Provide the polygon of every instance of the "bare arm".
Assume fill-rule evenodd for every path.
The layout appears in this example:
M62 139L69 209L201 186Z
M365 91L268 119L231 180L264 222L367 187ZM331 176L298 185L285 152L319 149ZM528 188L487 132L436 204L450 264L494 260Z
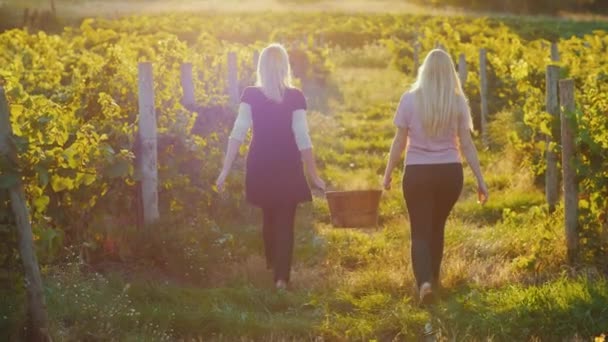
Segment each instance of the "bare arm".
M477 180L478 186L477 193L478 191L478 199L479 203L483 204L488 200L489 194L488 190L483 177L478 156L477 150L471 136L471 132L473 129L473 124L468 103L465 97L463 95L461 105L462 115L459 119L458 128L458 136L460 144L460 149L472 170Z
M246 135L252 124L251 112L251 108L247 103L242 103L239 107L239 113L235 122L229 139L222 170L217 180L216 185L219 191L222 191L226 179L230 171L238 153L240 146L244 140Z
M292 128L298 149L300 150L302 160L309 178L316 187L325 190L326 187L324 182L318 175L316 163L313 152L312 143L309 133L309 130L306 117L306 111L302 109L293 112Z
M317 171L316 162L314 157L312 148L308 148L310 149L305 149L300 151L302 159L304 163L306 171L310 178L315 179L319 178Z
M471 168L477 180L478 184L484 183L484 181L479 162L477 150L471 136L471 132L473 129L473 123L471 118L470 109L468 104L466 98L462 97L461 107L462 113L458 125L458 136L460 143L460 149Z
M478 157L478 153L475 145L471 137L471 133L467 131L468 132L461 132L459 136L460 141L460 145L461 151L471 168L476 178L478 183L485 182L481 170L480 163Z
M308 148L300 151L302 160L304 164L307 173L310 179L315 186L320 189L326 191L326 185L324 181L320 178L317 172L317 168L312 148Z
M222 170L221 172L227 174L231 171L232 165L238 153L240 146L242 142L234 138L230 138L228 144Z
M478 198L479 202L483 204L487 201L489 196L489 192L482 173L478 156L477 150L471 136L470 129L462 127L459 131L460 148L462 153L467 161L473 172L477 180L478 186Z
M392 173L394 169L398 164L405 149L407 144L408 130L407 128L398 127L390 149L389 159L385 170L384 181L384 186L386 190L390 189L390 185L392 178Z

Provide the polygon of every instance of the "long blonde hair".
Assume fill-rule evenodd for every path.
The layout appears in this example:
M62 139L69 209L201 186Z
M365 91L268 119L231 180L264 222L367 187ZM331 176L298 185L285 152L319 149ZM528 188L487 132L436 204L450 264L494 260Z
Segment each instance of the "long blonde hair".
M419 112L422 116L421 120L425 131L430 137L436 137L446 133L449 128L454 126L460 116L468 114L462 110L464 100L464 105L468 106L462 87L460 80L456 72L452 58L444 50L436 49L430 52L426 57L418 72L417 80L412 86L411 90L415 95ZM472 121L469 114L469 129L472 129Z
M257 80L256 84L261 87L263 93L270 99L276 102L282 102L285 91L285 89L292 86L291 71L288 54L286 50L282 45L276 43L268 46L262 50L258 63L257 70Z

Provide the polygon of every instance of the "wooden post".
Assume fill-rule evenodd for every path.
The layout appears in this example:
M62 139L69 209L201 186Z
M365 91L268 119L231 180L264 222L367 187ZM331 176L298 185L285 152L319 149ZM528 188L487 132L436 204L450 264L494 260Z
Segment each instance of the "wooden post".
M229 97L230 103L232 105L237 105L239 101L239 90L237 66L237 56L235 52L229 52L227 60L228 72L228 89L227 89Z
M182 90L182 102L187 108L191 106L195 105L195 99L193 82L192 63L183 63L180 68L180 75Z
M420 44L417 39L414 43L414 51L413 55L414 69L414 74L417 75L419 67L420 67L419 60L420 48Z
M215 73L217 76L218 81L222 79L224 77L223 74L224 70L223 69L223 63L221 62L221 58L220 60L218 60L215 66Z
M8 189L11 206L16 222L18 245L20 256L23 266L27 296L27 312L29 320L28 340L37 341L49 341L49 323L41 276L33 241L33 236L27 203L20 176L15 169L13 176L14 180ZM0 86L0 153L1 157L17 162L17 152L11 140L13 134L10 119L10 112L4 89ZM11 169L3 175L11 176Z
M576 133L576 121L573 117L575 110L574 85L574 80L568 79L559 81L559 86L560 102L562 107L561 112L561 130L562 152L562 161L564 189L565 223L566 236L568 259L569 263L575 261L578 250L578 187L576 171L574 164L576 149L575 143Z
M138 64L139 104L139 116L138 123L141 152L139 160L138 170L141 178L141 188L143 209L144 223L149 224L153 223L159 219L158 202L158 184L157 151L157 128L155 108L152 64L148 62Z
M560 116L559 98L558 90L560 67L553 65L547 66L546 79L546 110L551 116L551 134L546 136L546 141L547 145L546 152L545 192L550 213L554 211L559 198L559 176L557 164L557 155L551 146L558 142L559 133L559 129L558 125Z
M487 133L487 126L488 106L488 102L487 98L488 94L487 73L487 52L485 48L480 49L480 87L481 105L481 127L482 143L484 148L488 148Z
M555 42L551 44L551 60L555 62L559 62L560 61L560 57L557 42L556 44Z
M464 54L465 53L461 53L459 57L458 70L459 78L462 85L464 89L464 87L467 81L468 74L467 67L466 58Z

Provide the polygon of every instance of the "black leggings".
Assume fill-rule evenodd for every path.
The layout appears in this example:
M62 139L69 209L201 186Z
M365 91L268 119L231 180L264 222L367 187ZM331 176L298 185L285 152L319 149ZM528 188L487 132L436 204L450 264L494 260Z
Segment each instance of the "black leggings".
M425 282L429 282L434 285L438 285L440 268L443 254L445 224L448 216L460 195L463 185L463 169L460 163L445 164L411 165L406 166L403 182L403 188L406 205L408 209L411 227L411 250L413 269L418 288Z
M278 206L262 208L263 214L263 233L264 245L267 267L274 269L274 281L282 280L288 282L290 278L290 274L294 242L294 223L297 204L287 204Z

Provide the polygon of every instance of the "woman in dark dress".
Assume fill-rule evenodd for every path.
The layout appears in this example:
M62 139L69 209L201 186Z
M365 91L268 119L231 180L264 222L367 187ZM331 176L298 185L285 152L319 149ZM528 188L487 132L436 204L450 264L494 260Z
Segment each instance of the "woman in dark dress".
M249 128L253 128L253 133L246 165L246 199L253 205L261 208L263 215L263 237L267 266L273 269L275 285L278 289L284 289L289 283L294 240L294 222L297 204L312 200L311 193L304 172L305 167L310 180L316 187L325 190L325 184L317 174L306 118L306 101L301 91L291 86L291 73L288 54L280 44L272 44L264 49L260 56L257 72L257 86L245 88L242 94L239 112L230 137L222 171L217 180L217 189L222 191L233 162Z

